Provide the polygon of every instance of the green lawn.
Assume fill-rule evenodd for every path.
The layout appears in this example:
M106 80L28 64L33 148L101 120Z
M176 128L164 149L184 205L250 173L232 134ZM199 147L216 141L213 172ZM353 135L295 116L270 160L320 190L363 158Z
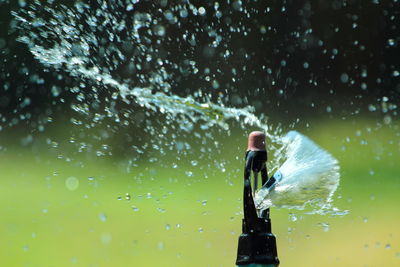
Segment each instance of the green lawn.
M113 160L75 160L70 163L49 154L36 155L28 149L10 149L0 154L0 257L2 266L234 266L238 237L241 231L242 205L242 158L246 140L241 145L235 141L241 139L242 132L233 136L235 148L229 138L220 141L230 148L222 155L229 164L225 166L226 172L205 167L201 170L186 163L180 164L178 168L160 167L158 163L141 163L128 174ZM400 148L398 124L384 125L377 130L375 121L361 121L356 123L335 121L327 123L314 123L312 128L302 131L340 160L342 177L341 184L335 196L335 205L343 210L350 210L350 214L343 217L334 217L315 215L305 215L302 211L272 209L273 232L277 237L279 255L282 267L374 266L400 266L400 209ZM189 177L184 174L188 171L193 171L193 176ZM73 191L68 189L66 182L69 177L70 187ZM295 213L297 220L292 217L288 213ZM170 160L175 156L171 153L167 156ZM125 193L130 194L130 199L126 199ZM210 164L202 160L201 165Z

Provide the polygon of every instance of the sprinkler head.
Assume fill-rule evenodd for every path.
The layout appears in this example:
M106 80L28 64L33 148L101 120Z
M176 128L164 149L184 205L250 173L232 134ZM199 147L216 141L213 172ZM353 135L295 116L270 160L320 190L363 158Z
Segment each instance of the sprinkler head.
M255 131L251 132L248 138L248 144L247 151L266 151L266 148L265 135L263 132L259 131Z
M264 266L277 267L280 263L277 255L276 238L271 232L271 221L269 217L269 209L264 210L257 212L254 201L253 196L257 187L258 180L257 175L261 172L262 184L266 184L268 180L268 174L266 166L267 156L266 145L265 141L266 137L264 133L260 131L250 132L248 139L248 145L245 160L244 181L243 204L244 218L242 222L242 233L239 238L237 258L236 265L241 266ZM254 180L254 187L252 188L251 183L252 171Z

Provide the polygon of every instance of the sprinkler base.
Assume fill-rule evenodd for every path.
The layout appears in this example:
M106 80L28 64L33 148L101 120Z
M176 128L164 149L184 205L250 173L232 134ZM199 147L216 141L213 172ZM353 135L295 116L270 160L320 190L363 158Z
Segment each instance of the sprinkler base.
M236 264L239 266L253 264L270 265L275 267L279 265L279 260L277 256L276 241L275 236L271 233L252 233L248 234L241 234L239 238L239 242L237 259Z

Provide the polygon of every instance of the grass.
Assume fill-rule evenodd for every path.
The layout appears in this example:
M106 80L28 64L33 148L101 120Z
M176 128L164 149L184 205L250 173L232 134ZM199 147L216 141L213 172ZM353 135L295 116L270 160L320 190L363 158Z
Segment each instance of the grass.
M234 266L238 237L241 231L242 158L233 160L241 149L235 146L222 155L228 159L227 172L217 171L205 167L201 170L188 164L181 164L178 169L160 167L158 163L141 163L128 174L113 160L77 160L69 163L48 154L36 155L27 149L19 148L0 153L0 255L2 266ZM345 122L319 123L303 132L329 151L341 161L342 179L335 200L335 205L342 209L350 209L350 214L343 217L307 215L300 211L277 209L272 210L273 231L277 238L281 266L327 266L400 266L399 200L400 178L398 125L384 126L374 129L376 122L366 120L355 123ZM73 191L68 190L64 181L71 175L79 179L79 187ZM185 175L185 171L193 171L194 175L190 178ZM229 140L221 140L227 147L232 146ZM297 220L293 220L289 213L295 213ZM126 200L125 193L131 196Z

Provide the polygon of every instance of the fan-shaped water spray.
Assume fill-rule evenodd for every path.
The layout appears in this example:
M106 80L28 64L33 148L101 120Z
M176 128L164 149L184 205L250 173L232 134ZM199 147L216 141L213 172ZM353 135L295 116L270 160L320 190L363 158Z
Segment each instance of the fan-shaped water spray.
M286 159L273 176L277 179L276 183L269 188L261 188L255 196L255 200L257 208L262 210L274 206L287 208L304 209L307 204L312 204L320 208L316 213L324 213L331 209L332 198L339 184L340 170L338 161L326 151L321 148L308 138L301 134L295 131L291 131L282 138L284 144L280 151L285 155ZM348 213L333 208L333 214L342 215Z

